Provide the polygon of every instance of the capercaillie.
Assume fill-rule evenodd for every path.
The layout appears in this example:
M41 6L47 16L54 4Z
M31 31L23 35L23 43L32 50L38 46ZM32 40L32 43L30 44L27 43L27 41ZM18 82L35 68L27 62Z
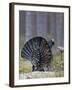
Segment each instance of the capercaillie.
M52 56L52 50L51 49L54 44L54 40L53 39L49 41L48 42L45 38L41 37L35 37L26 42L23 48L22 47L21 56L22 58L26 58L27 60L31 61L32 65L32 71L48 71L49 70L49 66L51 62L53 54Z

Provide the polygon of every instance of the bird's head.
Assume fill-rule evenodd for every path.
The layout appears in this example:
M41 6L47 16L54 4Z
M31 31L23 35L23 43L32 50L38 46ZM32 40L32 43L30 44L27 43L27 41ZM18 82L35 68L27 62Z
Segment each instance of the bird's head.
M55 42L54 39L50 39L52 40L48 41L48 44L51 49L52 47L53 46Z

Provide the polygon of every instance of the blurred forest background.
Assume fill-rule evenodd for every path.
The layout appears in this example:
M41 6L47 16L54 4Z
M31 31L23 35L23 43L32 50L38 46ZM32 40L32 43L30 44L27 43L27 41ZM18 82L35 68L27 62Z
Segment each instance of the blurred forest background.
M64 46L64 13L58 12L60 13L56 12L48 12L32 11L19 11L19 67L20 79L29 78L38 78L53 77L63 77L64 75L64 52L61 52L60 48L59 50L58 47L62 47L63 50ZM52 64L51 62L51 67L50 71L46 72L32 72L32 66L31 62L28 61L28 60L21 58L21 51L25 43L32 38L36 36L40 36L43 37L48 41L52 39L52 37L55 41L55 44L52 49L53 57ZM29 73L29 77L28 75Z

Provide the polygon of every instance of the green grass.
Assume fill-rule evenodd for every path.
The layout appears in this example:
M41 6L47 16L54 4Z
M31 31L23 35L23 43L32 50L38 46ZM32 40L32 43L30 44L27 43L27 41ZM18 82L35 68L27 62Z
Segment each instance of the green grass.
M62 53L62 60L61 57L61 53L59 52L57 53L53 56L53 59L51 65L53 69L53 71L63 71L64 69L64 53Z
M20 58L19 65L20 79L23 79L26 74L27 74L31 77L29 78L40 78L53 77L63 77L64 75L64 52L62 55L62 60L61 57L61 53L59 52L53 55L53 59L51 63L51 65L50 69L51 67L50 71L45 72L41 72L37 71L38 72L32 72L32 66L31 62L26 59Z
M19 65L19 72L22 73L32 72L32 65L30 61L26 60L27 59L20 58Z

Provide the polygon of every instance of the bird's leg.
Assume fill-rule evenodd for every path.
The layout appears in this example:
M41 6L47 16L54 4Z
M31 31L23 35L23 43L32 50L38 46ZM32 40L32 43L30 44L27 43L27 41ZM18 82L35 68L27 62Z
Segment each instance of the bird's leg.
M33 65L32 67L32 71L37 71L37 67Z
M32 71L34 71L34 64L32 67Z

